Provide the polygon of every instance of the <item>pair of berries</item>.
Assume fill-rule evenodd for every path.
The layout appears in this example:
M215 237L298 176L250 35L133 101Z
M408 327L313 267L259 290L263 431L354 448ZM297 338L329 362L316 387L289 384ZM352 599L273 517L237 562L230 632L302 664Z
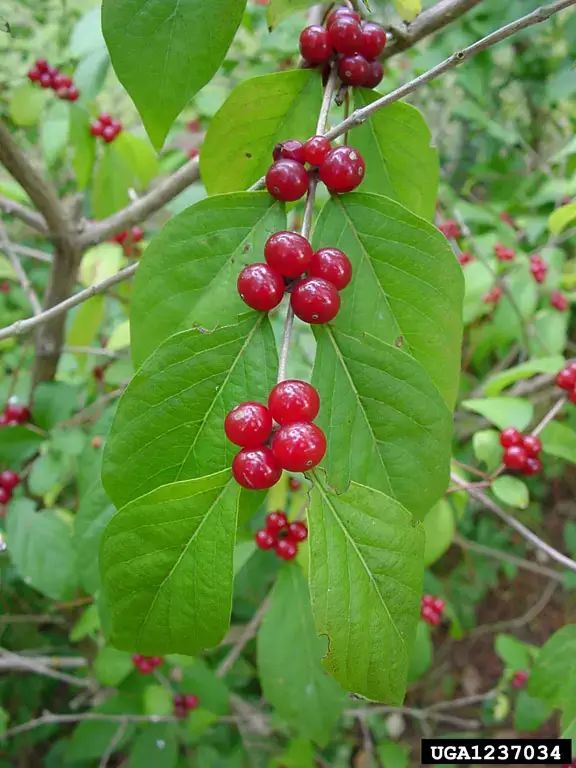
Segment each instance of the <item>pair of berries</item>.
M14 489L18 486L21 481L20 476L15 472L11 470L5 470L0 473L0 506L7 504L10 500Z
M302 472L311 469L319 464L326 452L326 439L322 430L312 422L319 412L320 402L317 391L308 383L297 380L286 380L276 385L270 394L267 407L259 402L248 402L240 404L226 416L224 427L229 440L243 449L233 459L232 472L237 482L243 487L255 490L267 489L276 484L280 478L283 469L293 472ZM280 427L275 431L273 421Z
M144 238L144 232L140 226L133 226L131 229L122 231L113 236L112 241L121 245L125 256L128 257L135 257L139 256L141 252L137 244Z
M543 466L539 456L542 450L542 442L536 435L523 435L516 429L511 427L502 431L500 435L500 443L504 450L502 461L505 467L511 470L518 471L527 476L532 476L541 472Z
M274 163L270 167L266 175L266 186L270 194L276 199L286 202L293 202L303 197L308 192L310 180L309 173L305 166L306 163L318 170L319 177L332 194L342 194L356 189L363 180L365 173L365 161L357 150L349 146L340 146L332 148L330 141L323 136L315 136L304 143L294 139L277 144L273 152Z
M548 266L541 256L535 255L530 258L530 270L535 281L540 284L544 283L548 270Z
M568 396L571 402L576 404L576 363L570 363L556 375L555 382L558 387L569 393Z
M500 286L496 285L485 294L483 298L483 302L487 304L497 305L502 297L502 289Z
M521 689L525 687L529 677L529 672L523 670L515 672L511 680L511 684L513 688L517 689Z
M444 234L446 238L451 239L459 239L462 235L461 229L458 223L455 220L449 219L439 224L438 225L438 229Z
M464 266L474 261L474 257L472 253L467 251L462 251L458 257L458 260L461 266Z
M494 247L494 253L497 259L502 262L509 262L514 260L516 255L514 250L498 242Z
M550 302L551 306L559 311L564 312L569 309L569 302L567 298L564 294L559 291L552 291L550 298Z
M90 124L90 132L92 136L101 138L106 143L110 143L120 134L123 129L123 125L120 121L113 118L107 113L102 113Z
M258 548L265 550L274 550L277 556L281 559L289 561L296 557L299 543L306 540L308 536L308 530L306 524L300 521L289 522L284 512L279 511L267 514L265 527L257 531L255 535L255 541Z
M79 91L75 86L72 79L58 70L57 68L50 66L45 59L38 59L28 73L28 77L31 82L37 83L43 88L48 89L52 89L60 99L71 101L76 101L80 95Z
M0 427L5 426L12 426L24 424L30 420L30 411L28 407L17 403L8 403L5 408L2 414L0 414Z
M164 658L160 656L147 656L136 654L131 657L134 665L140 673L145 675L150 674L158 667L162 665L164 661Z
M337 8L327 17L326 26L314 25L305 28L300 35L300 51L304 60L311 66L327 65L336 53L338 60L338 74L343 84L352 86L374 88L381 82L383 75L383 66L377 59L385 48L387 40L384 28L378 24L361 20L360 16L356 11L346 8Z
M314 252L307 238L293 232L282 231L272 235L266 242L264 252L266 263L255 263L244 268L239 276L237 284L239 294L245 303L252 308L261 311L270 311L280 304L287 286L291 294L291 305L295 314L305 322L317 324L329 322L335 317L340 307L339 292L348 285L352 277L352 266L347 256L337 248L324 248ZM308 275L300 280L303 274Z
M198 696L191 694L176 694L173 699L173 707L174 717L183 718L191 711L197 708L199 704L199 700Z
M432 626L437 626L441 624L446 603L442 599L429 595L423 595L421 603L421 618L427 623Z

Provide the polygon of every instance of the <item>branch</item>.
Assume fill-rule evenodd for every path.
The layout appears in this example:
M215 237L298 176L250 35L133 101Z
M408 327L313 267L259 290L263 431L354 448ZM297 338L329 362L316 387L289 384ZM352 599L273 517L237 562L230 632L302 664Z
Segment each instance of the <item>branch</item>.
M0 340L14 336L20 336L73 308L96 295L104 292L116 284L132 277L138 267L138 263L134 263L111 277L99 283L93 285L79 292L65 300L33 317L17 321L9 326L0 329Z
M381 58L387 59L411 47L420 40L446 26L483 1L481 0L439 0L435 5L422 11L414 21L406 27L405 31L393 30L394 38L386 47Z
M46 224L42 216L22 205L6 197L0 196L0 210L9 215L12 215L42 234L46 236L47 232Z
M199 179L199 159L195 157L144 195L120 211L105 219L87 226L80 236L80 245L83 249L104 241L116 233L142 221L160 209L194 182Z
M34 314L37 315L41 313L42 309L39 299L16 253L12 243L9 239L4 225L0 221L0 245L4 250L12 266L20 284L24 292L27 297Z
M270 598L268 595L264 600L249 622L247 623L242 632L228 654L221 663L217 670L217 676L221 678L225 676L235 663L240 656L247 643L255 636L270 604Z
M504 551L488 547L460 536L456 535L454 538L454 543L466 551L469 551L507 563L509 563L517 567L546 577L557 582L564 582L562 574L555 570L531 561L526 560L517 556Z
M86 688L93 688L94 682L88 679L75 677L55 670L34 658L28 658L14 653L3 648L0 648L0 656L13 664L12 669L32 672L39 675L52 678L74 686Z
M506 512L482 491L468 486L456 473L451 473L451 481L458 485L467 491L467 493L478 501L487 509L491 511L517 532L535 548L544 552L552 559L569 569L576 572L576 562L570 558L564 555L541 539L534 533L511 515Z

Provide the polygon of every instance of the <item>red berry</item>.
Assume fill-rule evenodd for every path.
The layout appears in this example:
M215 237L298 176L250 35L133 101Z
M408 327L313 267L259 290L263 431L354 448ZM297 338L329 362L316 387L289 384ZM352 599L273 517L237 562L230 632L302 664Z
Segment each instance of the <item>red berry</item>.
M103 139L106 143L111 143L116 137L118 133L114 125L104 125L101 135Z
M138 669L141 674L151 674L154 670L155 666L149 658L144 657L142 661L137 665Z
M328 29L328 36L330 45L339 53L346 55L351 55L359 52L362 42L362 30L358 21L348 15L337 17L330 25Z
M308 531L307 527L304 522L299 521L295 521L289 524L288 531L288 538L294 541L300 542L306 540L308 536Z
M324 248L315 252L312 257L308 271L310 276L323 278L334 285L338 291L342 290L350 283L352 276L352 266L350 261L346 255L340 250L336 248Z
M31 416L28 407L15 403L9 403L6 407L4 413L8 420L20 424L27 422Z
M523 440L521 433L516 429L511 427L502 431L500 435L500 445L505 448L517 445L521 445Z
M0 487L3 487L6 491L11 491L18 486L21 480L19 475L15 472L11 470L5 470L0 473Z
M320 463L326 452L326 437L320 428L314 424L306 422L299 422L293 424L282 426L275 434L272 441L272 451L279 465L284 469L294 472L299 472L311 469Z
M306 162L304 157L303 144L298 140L292 139L277 144L273 151L273 159L277 161L283 158L286 159L290 159L302 164Z
M523 470L526 465L528 457L527 453L522 446L512 446L504 450L503 461L504 465L509 469L516 470Z
M522 469L523 474L527 476L532 476L538 474L542 471L543 466L541 460L535 457L530 456L526 459L526 463Z
M284 512L280 511L276 511L268 514L266 517L266 530L272 534L276 534L284 530L288 527L288 521Z
M564 390L569 391L573 389L576 385L576 368L572 368L570 365L562 370L556 375L555 382L557 386Z
M303 147L303 152L304 160L313 166L320 166L324 161L327 155L330 151L332 149L331 142L323 136L317 135L307 140Z
M512 249L507 247L499 243L494 246L494 252L498 260L504 262L510 261L514 260L515 256L515 251Z
M258 530L255 536L255 542L257 547L264 550L269 550L273 548L276 542L276 537L266 529Z
M91 135L97 137L102 136L103 131L105 126L101 122L100 120L96 120L91 123L90 127L90 131ZM116 239L119 235L117 235L113 238L117 242L121 242ZM118 234L123 234L122 232Z
M379 85L383 78L384 74L384 69L382 64L378 61L368 62L368 72L364 83L364 87L369 88L374 88Z
M286 538L277 541L274 548L278 557L284 560L289 561L295 558L298 551L298 547L296 543L290 539Z
M240 296L247 305L254 309L267 312L278 306L282 300L284 293L284 283L281 275L265 263L255 263L244 268L238 277L237 286Z
M308 173L302 164L293 160L287 159L281 159L273 164L269 169L266 175L266 185L269 192L274 198L286 202L295 201L299 199L308 191L309 183Z
M312 258L313 250L307 239L294 232L282 231L272 235L266 243L264 253L266 261L271 268L285 277L298 277L306 270Z
M559 291L552 291L550 298L550 304L556 309L560 311L567 311L569 307L569 302L566 296Z
M362 33L360 52L366 59L371 60L376 59L383 51L387 42L386 33L383 27L376 23L370 22L363 22L361 27Z
M492 304L496 305L500 301L502 294L502 289L498 286L494 286L491 290L486 293L483 298L484 303L488 304Z
M33 82L38 82L40 79L42 73L41 72L38 68L37 66L34 66L28 71L27 75L30 81Z
M269 395L268 406L272 417L278 424L283 425L301 421L310 422L317 416L320 406L320 401L318 393L315 388L306 382L298 380L285 380L275 386Z
M113 236L113 241L119 244L123 244L128 238L129 234L128 230L125 230L120 232Z
M527 671L522 670L515 673L512 678L511 683L513 688L520 689L524 687L528 679L529 675Z
M68 88L65 98L70 101L75 101L79 99L80 93L78 89L74 86L72 86Z
M255 490L261 490L269 488L276 484L281 476L282 472L271 450L265 446L257 449L244 449L237 454L233 461L232 468L233 474L236 480L242 487Z
M369 63L361 54L353 54L355 55L345 56L339 61L338 72L340 79L344 84L358 87L362 86L366 82L369 72Z
M332 51L327 30L323 27L318 25L312 25L302 30L300 37L300 52L305 61L313 65L321 64L327 61L331 57Z
M435 611L433 607L426 605L421 609L421 616L423 620L427 623L432 626L438 626L441 622L441 616Z
M533 435L528 435L523 438L522 442L522 446L530 458L531 457L538 457L542 450L542 442L537 436Z
M296 492L301 489L302 484L297 478L291 477L289 479L289 487L292 492Z
M186 694L184 697L184 705L187 710L192 710L198 707L199 701L198 696L191 694Z
M141 241L144 237L144 233L143 229L137 226L133 226L131 232L131 239L133 243L137 243Z
M41 87L47 89L52 88L53 76L48 72L43 72L40 76L39 80Z
M456 239L461 237L461 231L460 227L456 221L451 219L449 219L444 222L438 225L439 230L449 239Z
M330 27L333 22L337 19L344 17L352 18L354 20L359 23L361 20L361 16L355 11L346 7L342 7L334 10L330 13L326 20L326 28Z
M11 499L12 493L6 489L2 487L0 487L0 505L4 505L8 503Z
M530 270L534 278L537 283L544 283L548 270L547 264L543 261L541 257L536 255L530 258Z
M107 113L101 113L98 118L101 123L106 126L106 125L110 125L113 123L113 119L111 115Z
M472 253L463 251L464 252L461 252L458 258L459 262L462 266L465 266L466 264L471 263L474 259L474 257Z
M304 322L315 324L322 324L331 321L338 313L340 306L340 298L336 287L331 283L321 278L311 277L302 280L296 285L291 295L291 305L294 312Z
M431 602L432 606L437 612L441 614L444 610L446 604L445 601L440 598L433 598Z
M149 658L154 667L157 667L162 665L164 661L164 657L160 656L154 656Z
M230 441L239 446L246 448L256 448L264 444L270 437L273 425L271 414L265 406L256 402L246 402L237 406L226 416L224 425L226 435Z
M61 73L55 77L54 81L55 87L60 88L69 88L73 86L73 79Z
M347 146L341 146L330 151L320 168L320 177L331 193L338 193L349 192L358 187L364 178L365 170L365 163L360 153L354 148Z
M47 71L49 66L47 60L43 59L40 59L35 62L35 66L40 72L44 72Z

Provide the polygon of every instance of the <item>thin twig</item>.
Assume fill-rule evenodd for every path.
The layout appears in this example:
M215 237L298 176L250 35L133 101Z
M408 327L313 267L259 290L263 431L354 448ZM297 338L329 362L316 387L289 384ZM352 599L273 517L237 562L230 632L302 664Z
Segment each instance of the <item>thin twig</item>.
M30 227L44 235L48 234L45 221L42 216L28 208L6 197L0 196L0 211L13 216L26 224Z
M476 637L512 629L519 629L529 624L537 618L548 605L559 585L556 579L547 583L540 597L525 613L518 617L511 619L477 627L470 633L469 637Z
M112 276L77 293L65 300L33 317L17 321L9 326L0 329L0 339L23 335L38 326L80 304L98 294L103 293L111 287L132 277L138 267L138 261Z
M31 258L41 262L51 264L53 261L52 255L44 251L24 245L16 243L12 243L12 248L17 255Z
M3 223L0 220L0 246L5 252L12 266L20 284L31 306L34 315L39 315L42 310L40 301L21 263L9 238Z
M118 727L108 745L99 763L99 768L107 768L108 764L114 753L120 744L125 734L129 723L125 720L119 723Z
M364 718L371 715L380 714L401 714L424 722L428 721L444 723L465 729L477 729L481 728L481 722L477 720L466 719L439 713L431 712L426 709L421 709L406 707L382 706L375 706L368 708L355 710L353 709L346 710L346 714L351 717Z
M544 552L552 559L569 569L576 572L576 562L560 552L544 541L514 517L506 512L482 491L474 488L468 488L467 493L481 503L486 508L502 519L505 523L516 531L535 548ZM465 489L466 483L457 474L451 472L451 480Z
M224 677L237 661L248 642L255 636L270 604L270 598L268 595L262 603L249 622L245 626L243 631L227 655L218 667L216 674L220 678Z
M35 659L31 659L12 652L0 647L0 654L7 659L18 665L18 669L29 671L42 676L49 677L74 686L81 687L93 687L93 681L85 678L80 678L57 671L43 664L38 663Z
M9 738L24 732L30 731L42 726L47 725L75 723L87 721L121 723L150 723L175 722L176 718L172 716L129 714L116 715L91 712L72 714L54 714L46 711L42 716L33 719L9 729L3 734L3 738Z
M463 549L513 565L518 568L532 572L560 582L564 581L562 574L552 569L501 550L494 549L467 539L457 534L453 539L454 543Z
M558 414L566 403L568 398L563 397L559 399L545 415L535 428L530 433L534 435L539 435L545 428Z

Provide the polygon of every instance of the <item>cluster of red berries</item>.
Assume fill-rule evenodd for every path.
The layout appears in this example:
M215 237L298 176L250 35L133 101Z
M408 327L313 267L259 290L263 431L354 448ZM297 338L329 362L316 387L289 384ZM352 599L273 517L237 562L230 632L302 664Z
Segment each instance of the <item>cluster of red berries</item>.
M191 694L176 694L173 699L173 711L175 716L179 718L183 718L191 711L197 708L199 704L199 700L198 696Z
M527 476L532 476L541 472L543 466L539 456L542 450L542 441L535 435L523 435L516 429L511 427L502 431L500 435L500 443L504 450L502 461L505 467L511 470L518 471Z
M462 233L461 229L459 225L454 219L449 219L439 224L438 225L438 229L444 234L446 238L451 239L457 239L461 237Z
M576 404L576 363L569 363L569 364L556 375L555 382L558 387L569 393L568 396L571 402Z
M525 670L521 670L516 672L513 676L511 680L511 684L513 688L518 689L524 688L527 682L529 677L529 673Z
M445 601L431 595L423 595L421 603L421 618L427 623L432 626L437 626L441 624L444 610L446 605Z
M325 65L336 56L339 77L343 84L352 86L374 88L381 82L383 75L383 66L377 59L385 48L387 39L385 29L378 24L366 21L362 22L359 14L352 9L341 7L330 13L326 20L326 26L313 25L304 29L300 36L300 51L305 61L312 66Z
M28 73L28 77L31 82L38 83L42 88L54 90L59 99L71 101L76 101L80 95L79 91L74 84L72 78L62 73L55 67L50 66L45 59L38 59Z
M101 113L96 120L91 123L90 128L91 135L95 137L101 137L105 143L110 143L120 134L123 129L123 125L120 121L113 118L107 113Z
M311 165L311 170L318 170L319 178L333 195L354 191L362 181L365 173L365 161L357 150L349 146L340 146L333 148L330 141L323 136L317 135L303 143L295 139L288 140L278 144L273 151L273 162L266 175L266 186L270 194L276 199L286 202L293 202L303 197L309 189L310 177L305 164Z
M259 402L245 402L234 408L225 418L225 433L229 440L243 449L233 459L232 470L236 481L244 488L259 490L270 488L279 481L283 469L293 472L303 472L317 466L325 455L326 439L322 430L312 423L319 411L320 403L318 392L309 384L298 380L285 380L276 385L270 394L267 407ZM273 421L280 426L274 430Z
M131 657L134 665L140 673L146 675L151 673L164 662L164 658L160 656L147 656L136 654Z
M28 422L30 418L30 411L28 407L17 403L8 403L5 407L3 412L0 415L0 427L7 426L14 426L23 424Z
M561 292L556 290L551 292L550 299L550 305L559 311L564 312L569 309L569 302L566 296Z
M255 541L258 548L265 550L273 550L280 559L289 561L296 557L299 543L306 540L308 536L308 530L306 524L300 521L289 522L283 511L267 514L265 527L257 531L255 535Z
M14 489L18 486L21 481L20 476L12 470L5 470L0 473L0 506L7 504L10 500Z
M307 238L293 232L282 231L274 234L267 240L264 251L265 263L255 263L244 268L239 276L237 285L240 296L247 305L259 311L270 311L279 305L286 290L290 293L292 310L304 322L316 324L327 323L335 317L340 307L339 292L349 284L352 276L352 268L349 258L337 248L323 248L314 252Z
M113 236L112 241L122 246L125 257L136 257L140 255L140 249L137 244L141 242L144 237L144 232L140 226L133 226L131 229L122 231Z
M494 253L497 259L502 262L507 262L515 260L515 251L511 248L507 247L501 243L497 243L494 247Z
M541 256L537 255L530 256L530 270L533 277L535 281L539 284L544 283L548 270L548 266Z

